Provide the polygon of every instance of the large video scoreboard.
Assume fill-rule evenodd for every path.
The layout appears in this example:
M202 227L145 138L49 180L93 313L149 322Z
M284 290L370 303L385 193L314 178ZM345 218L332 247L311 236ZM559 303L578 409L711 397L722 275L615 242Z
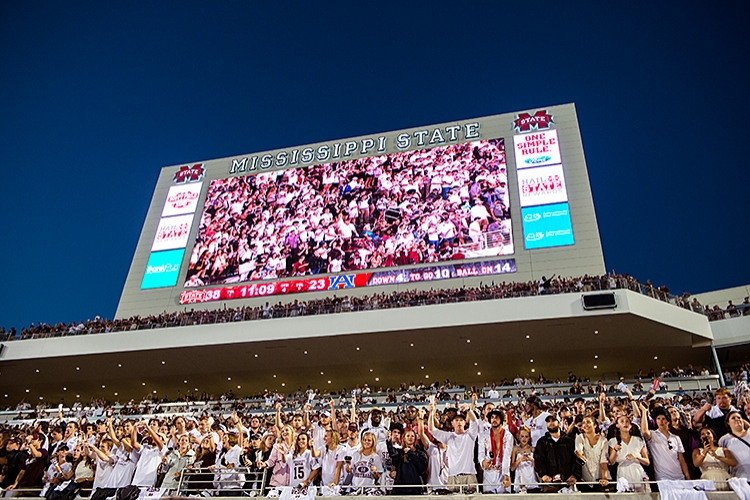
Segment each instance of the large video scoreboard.
M602 251L574 105L568 104L506 114L162 168L117 311L118 318L198 307L208 308L311 298L334 293L365 294L408 288L453 288L487 282L536 280L545 275L573 276L604 273Z

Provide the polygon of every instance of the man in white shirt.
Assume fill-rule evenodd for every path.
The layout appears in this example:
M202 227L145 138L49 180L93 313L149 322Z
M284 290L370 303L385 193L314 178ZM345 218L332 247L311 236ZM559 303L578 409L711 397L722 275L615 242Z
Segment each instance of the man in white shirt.
M535 447L538 440L546 434L547 430L546 418L550 415L548 412L541 410L541 400L536 396L530 396L526 401L526 414L532 415L523 424L530 429L532 442L532 446Z
M628 389L628 387L626 383L625 384L625 379L624 377L620 377L620 381L618 385L617 386L617 391L621 393L625 393Z
M487 432L482 432L478 440L478 458L483 470L483 493L510 493L510 461L514 442L512 434L504 425L504 413L499 410L491 410L488 415L491 427Z
M472 406L468 408L462 404L462 409L466 411L466 415L457 412L452 419L453 432L446 432L436 427L436 407L434 401L430 404L430 415L428 419L428 429L436 439L447 445L448 469L448 485L473 485L477 483L476 471L473 459L475 441L478 435L479 428L477 420L473 410L477 398L476 394L472 394ZM477 490L475 486L469 486L463 489L462 493L473 493ZM458 492L460 488L448 488L452 491ZM469 429L465 429L467 418L469 422Z
M643 405L639 404L642 422L641 430L653 458L656 480L683 480L691 478L683 456L684 450L681 439L669 431L670 416L665 408L659 407L654 409L653 416L658 428L654 431L649 430L647 423L647 411Z

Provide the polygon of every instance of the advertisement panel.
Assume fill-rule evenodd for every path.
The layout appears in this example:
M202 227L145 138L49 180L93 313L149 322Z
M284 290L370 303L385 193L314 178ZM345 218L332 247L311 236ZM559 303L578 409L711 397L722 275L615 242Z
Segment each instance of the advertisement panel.
M526 250L574 245L573 232L568 203L561 203L537 207L521 208L525 245Z
M534 167L562 163L558 139L557 130L553 129L547 131L524 134L513 136L516 167L517 170Z
M170 186L161 216L166 217L170 216L195 213L203 182Z
M494 257L514 254L507 181L504 139L491 139L342 161L210 181L184 285L191 287L385 268L470 258Z
M562 165L555 165L553 166L541 167L521 170L517 172L519 191L520 203L522 207L564 202L568 201L567 193Z
M166 287L171 287L176 285L181 264L185 250L183 249L172 250L152 253L151 252L141 284L141 290Z
M160 219L155 238L154 239L151 250L156 251L180 248L185 248L187 244L194 215L195 214L190 214L181 216L169 217Z

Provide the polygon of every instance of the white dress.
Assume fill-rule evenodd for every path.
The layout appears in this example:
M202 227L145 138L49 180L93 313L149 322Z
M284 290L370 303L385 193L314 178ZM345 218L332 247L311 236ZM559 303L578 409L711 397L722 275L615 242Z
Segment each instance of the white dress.
M722 463L719 459L709 454L705 456L704 460L700 467L701 472L702 474L700 479L709 480L714 480L717 490L729 490L729 485L725 482L730 479L729 468L726 464ZM715 454L721 457L725 457L724 450L720 447L716 449Z
M617 479L625 478L628 482L636 491L643 491L643 481L649 481L641 463L637 460L632 460L627 458L628 453L640 457L642 450L646 445L642 438L635 436L630 436L630 442L626 444L624 441L620 441L621 449L617 452L616 459L618 465L617 474ZM613 438L609 440L609 447L614 448L618 445L617 438ZM648 485L645 490L648 491Z
M518 466L515 472L514 487L514 492L519 492L522 487L525 487L527 490L538 489L538 479L535 470L533 460L528 461L522 461ZM533 451L528 456L533 459L534 454Z

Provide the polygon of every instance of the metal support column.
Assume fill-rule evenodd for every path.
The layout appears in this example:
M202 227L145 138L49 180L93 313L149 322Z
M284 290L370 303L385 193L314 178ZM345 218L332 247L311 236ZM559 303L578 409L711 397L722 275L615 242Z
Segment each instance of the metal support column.
M719 362L718 356L715 348L713 344L711 346L711 351L714 363L718 373L719 379L720 387L726 387L726 384L723 375L721 366Z

